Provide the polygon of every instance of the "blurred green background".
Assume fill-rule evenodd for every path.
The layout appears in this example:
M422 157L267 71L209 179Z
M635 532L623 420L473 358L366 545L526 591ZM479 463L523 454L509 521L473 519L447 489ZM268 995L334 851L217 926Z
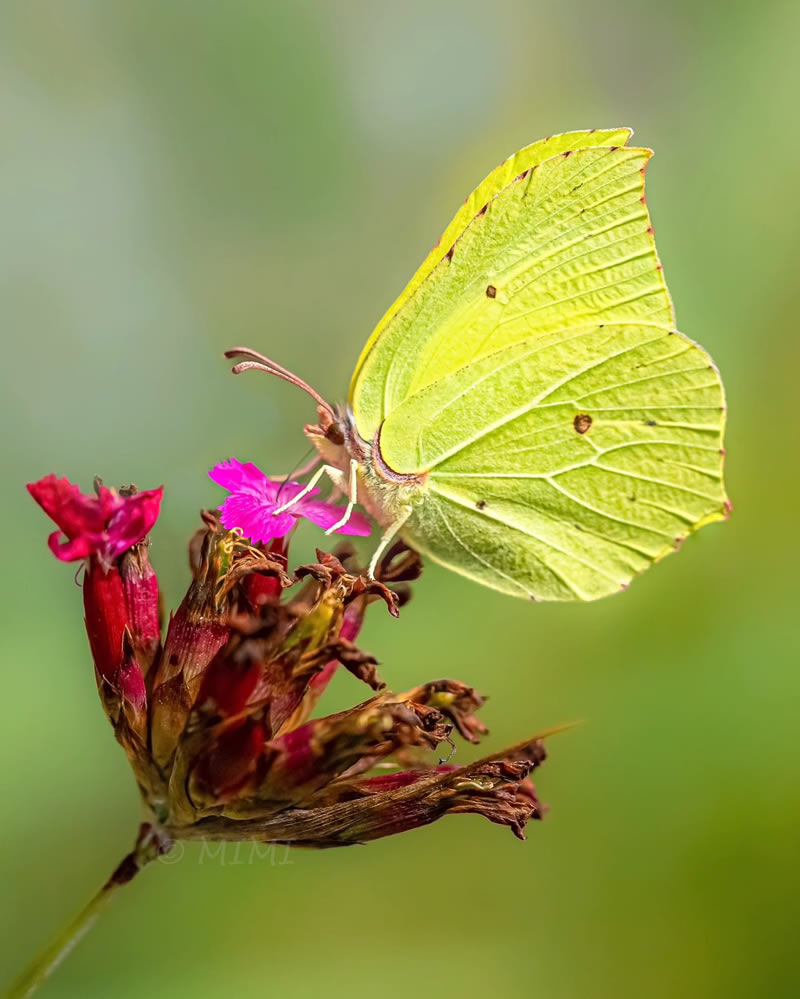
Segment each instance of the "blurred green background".
M523 844L477 817L457 817L368 847L236 863L233 853L212 861L195 848L136 881L47 986L45 996L361 996L734 997L797 996L798 847L797 492L797 315L800 7L795 3L611 3L503 0L310 3L5 0L0 8L0 286L3 545L0 740L0 981L8 980L129 850L139 815L133 780L97 702L73 570L54 561L44 545L49 525L24 492L23 483L54 470L88 486L96 472L110 483L166 484L166 500L151 552L171 606L188 583L184 548L200 507L220 500L205 471L228 454L286 471L305 451L300 427L314 414L303 394L261 377L231 379L221 350L250 343L295 369L329 397L342 397L362 342L468 192L501 158L533 139L567 129L628 124L657 154L648 174L648 200L682 329L712 351L725 379L730 403L727 474L735 510L730 522L706 529L624 594L589 606L529 605L479 588L431 565L399 624L375 610L362 639L395 689L446 674L492 694L485 711L492 748L573 718L586 724L556 739L537 785L553 810ZM326 704L339 707L362 695L355 680L342 676Z

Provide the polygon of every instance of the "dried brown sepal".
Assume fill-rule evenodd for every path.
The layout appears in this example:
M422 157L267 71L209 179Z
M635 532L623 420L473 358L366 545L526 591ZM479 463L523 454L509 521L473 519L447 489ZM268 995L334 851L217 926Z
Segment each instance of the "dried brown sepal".
M398 599L392 591L377 579L371 579L364 575L354 575L348 572L336 556L316 549L318 562L300 566L295 572L296 578L301 579L311 576L327 588L336 586L341 588L344 605L361 596L373 596L384 600L391 615L398 617Z
M189 567L193 578L197 578L200 571L203 548L209 535L223 532L218 513L204 509L199 513L204 526L196 530L190 538L188 550Z
M331 643L326 650L328 660L333 657L352 674L376 691L383 689L386 685L378 674L377 668L378 662L375 657L362 651L350 641L340 637L335 643Z
M286 560L272 553L267 553L248 545L239 545L233 552L231 565L220 584L217 596L222 599L230 595L234 588L245 580L247 576L256 575L272 577L279 583L280 590L292 586L292 580L286 572Z
M277 806L296 805L306 801L339 776L351 773L365 760L369 766L404 747L416 746L431 750L449 738L452 727L441 713L427 707L388 699L385 694L346 711L312 721L266 743L263 752L264 768L262 781L252 794L225 808L226 814L247 815L271 814ZM190 795L194 803L207 800L202 791L190 783Z
M471 687L457 681L443 679L425 684L409 691L401 696L406 699L433 707L442 712L454 725L462 738L472 743L478 743L488 732L488 728L473 714L484 705L485 699Z
M411 582L417 580L422 575L423 565L420 554L402 541L396 541L387 551L380 560L376 569L376 577L381 581L387 584Z
M248 840L286 843L297 846L324 848L365 842L429 824L447 813L477 813L496 823L509 826L517 838L524 838L524 827L529 820L541 817L542 807L527 777L544 755L541 740L535 739L459 769L443 767L432 773L428 771L399 773L356 781L342 781L329 786L304 807L287 808L269 817L231 819L227 815L206 817L187 830L174 830L181 837L215 840Z

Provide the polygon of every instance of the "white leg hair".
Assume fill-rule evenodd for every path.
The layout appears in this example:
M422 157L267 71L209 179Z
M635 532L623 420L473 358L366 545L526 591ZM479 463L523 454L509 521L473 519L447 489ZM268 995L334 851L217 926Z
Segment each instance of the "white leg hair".
M402 513L384 532L380 542L370 562L367 574L369 578L374 578L375 570L381 557L401 529L412 513L413 509L409 504L402 508Z
M347 524L352 514L354 506L357 501L358 481L357 476L358 462L351 458L350 463L348 494L348 502L343 515L340 520L325 531L325 535L330 535L340 529Z

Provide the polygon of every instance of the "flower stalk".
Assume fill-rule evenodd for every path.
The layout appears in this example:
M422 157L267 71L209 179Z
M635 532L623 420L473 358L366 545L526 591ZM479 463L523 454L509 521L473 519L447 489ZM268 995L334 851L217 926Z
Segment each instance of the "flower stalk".
M153 827L143 823L133 851L123 859L109 878L83 908L59 930L49 943L20 975L4 995L4 999L27 999L37 991L89 931L123 886L127 884L146 866L171 847L170 841Z

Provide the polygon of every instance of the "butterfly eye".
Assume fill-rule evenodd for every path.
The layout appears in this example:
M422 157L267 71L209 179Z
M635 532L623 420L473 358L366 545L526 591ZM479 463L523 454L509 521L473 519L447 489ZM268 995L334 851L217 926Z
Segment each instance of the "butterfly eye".
M338 422L332 422L327 426L325 433L326 439L337 445L343 445L345 440L342 430Z

